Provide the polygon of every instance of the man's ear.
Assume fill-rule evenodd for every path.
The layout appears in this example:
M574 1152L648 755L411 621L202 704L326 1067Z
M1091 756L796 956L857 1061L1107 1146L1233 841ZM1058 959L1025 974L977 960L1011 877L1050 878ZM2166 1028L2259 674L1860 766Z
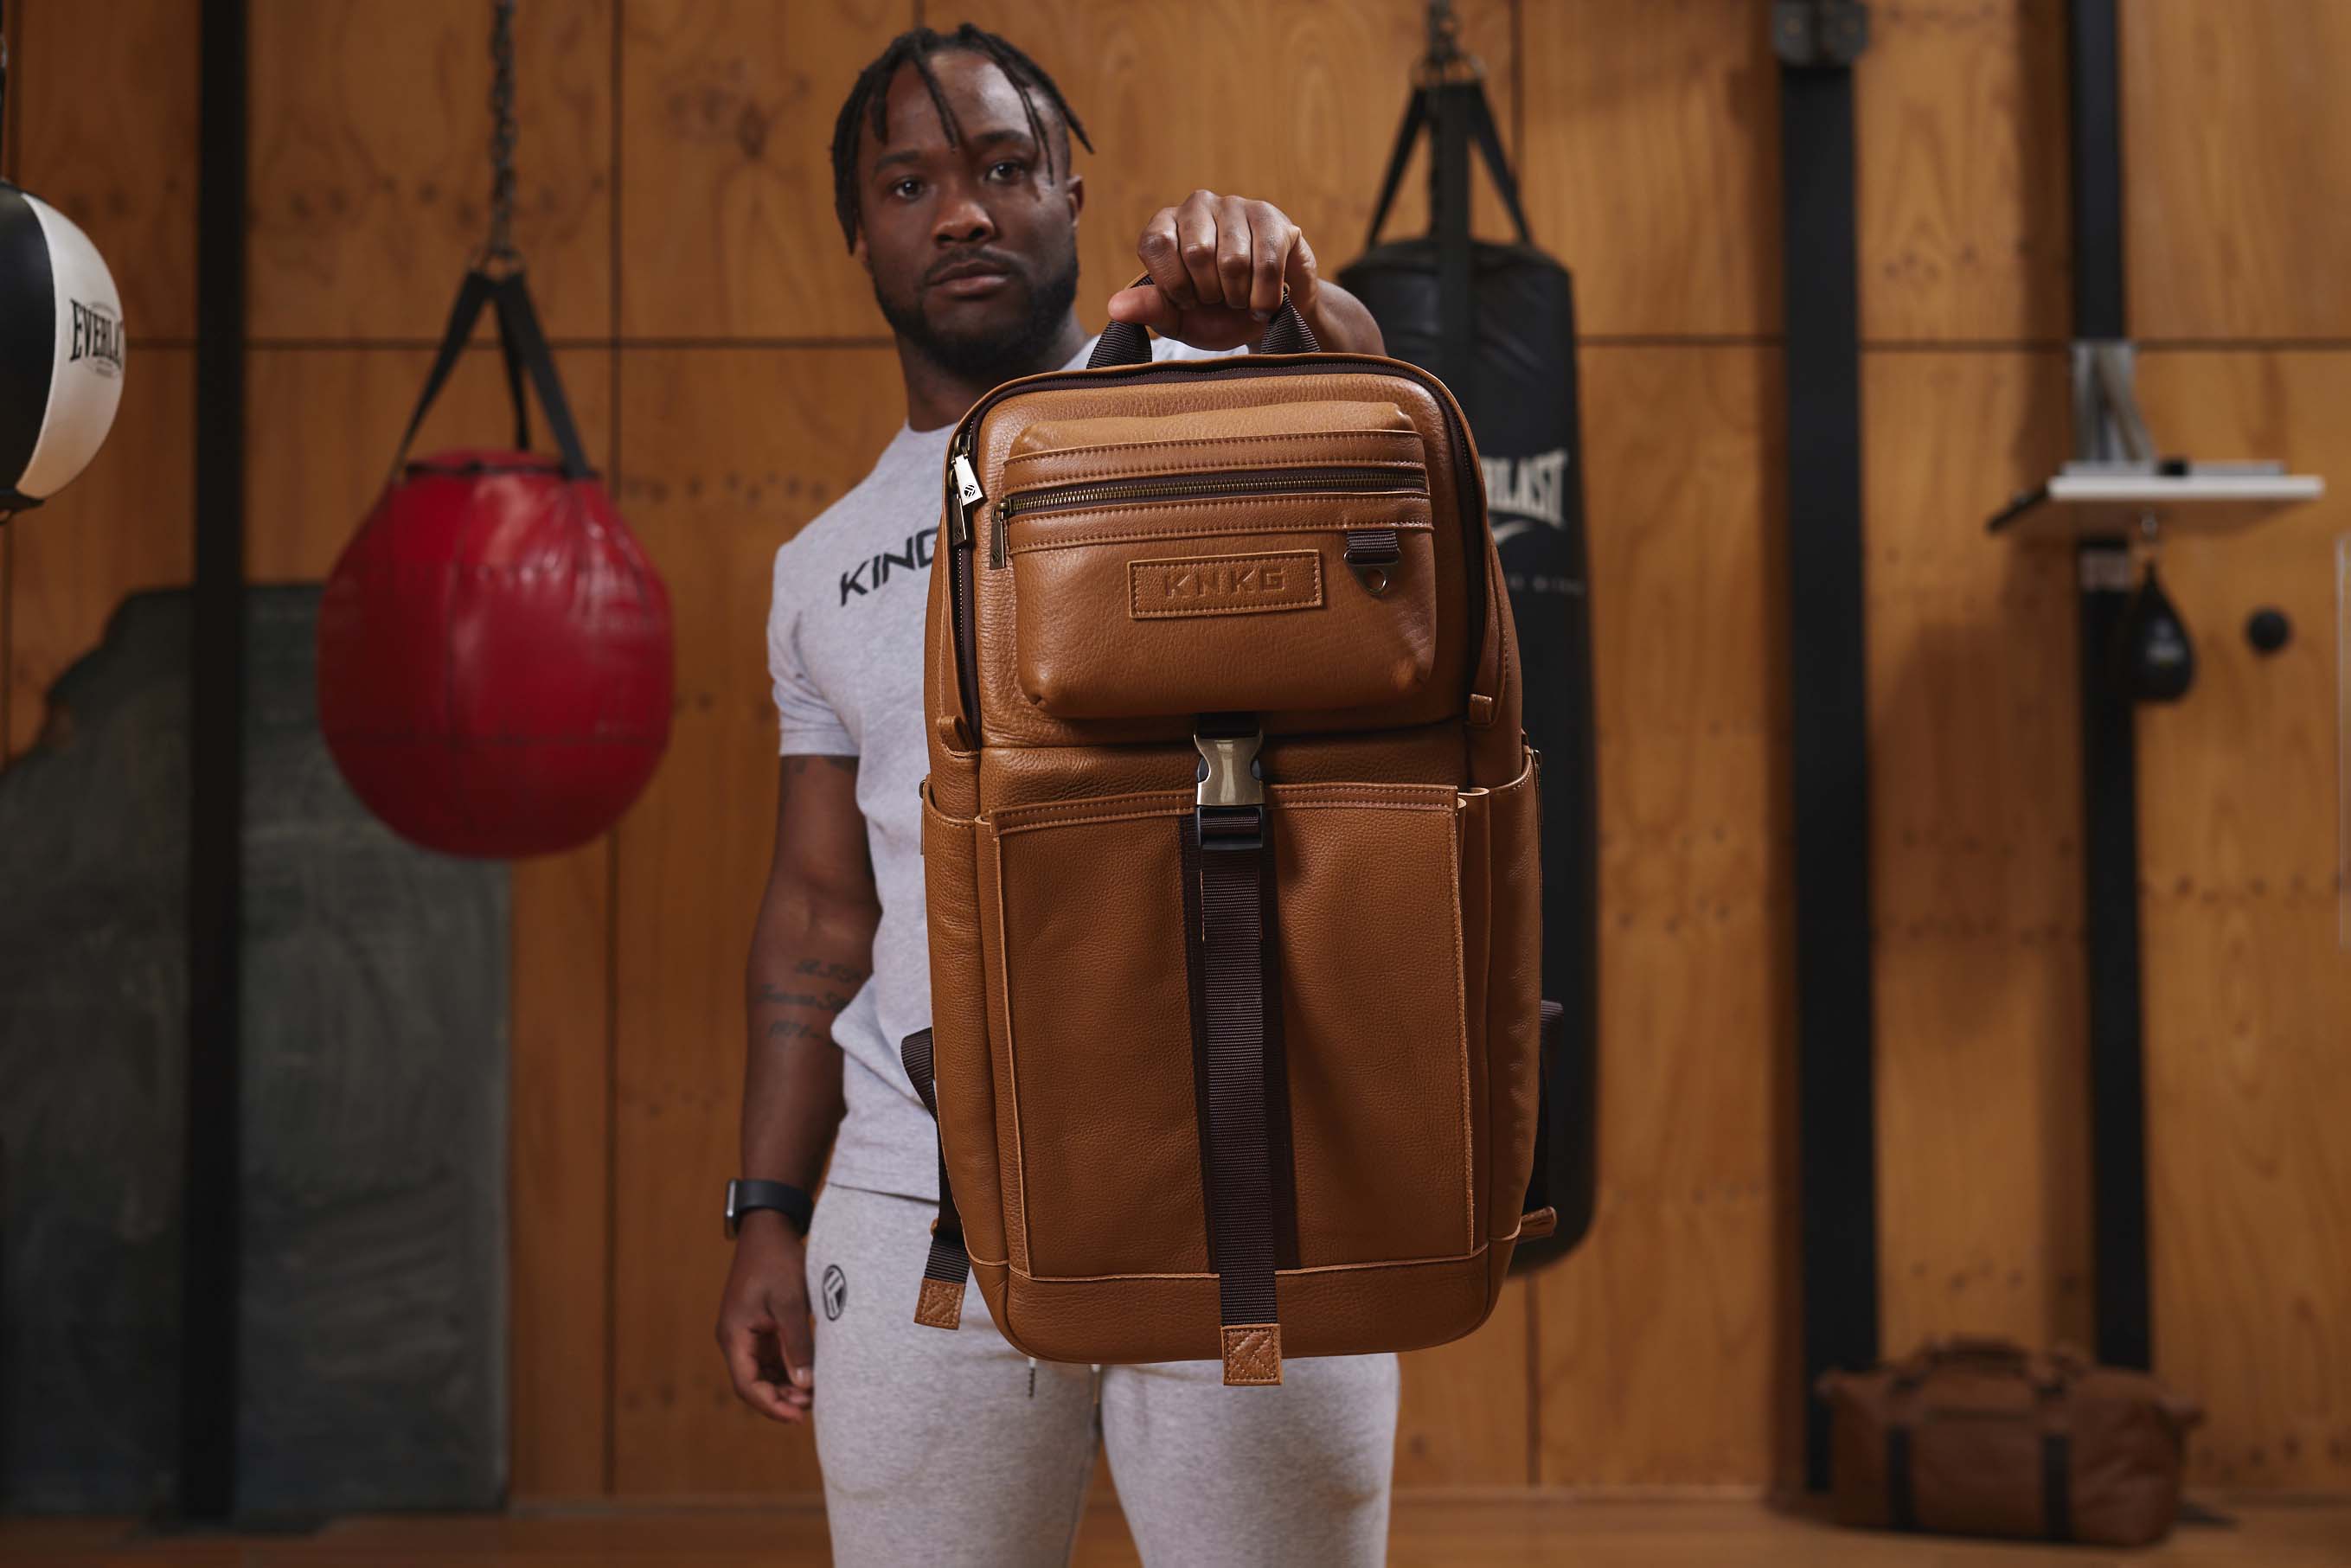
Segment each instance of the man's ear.
M1084 204L1084 184L1082 176L1072 172L1063 183L1071 224L1073 227L1077 225Z
M862 269L871 277L873 269L864 230L861 222L856 228L850 247L850 253Z

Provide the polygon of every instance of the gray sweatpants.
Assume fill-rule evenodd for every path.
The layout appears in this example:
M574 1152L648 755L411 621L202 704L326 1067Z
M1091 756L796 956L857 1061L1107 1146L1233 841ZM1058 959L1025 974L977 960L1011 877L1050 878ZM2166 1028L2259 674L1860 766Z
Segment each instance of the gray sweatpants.
M815 1330L814 1423L835 1560L845 1568L925 1563L1026 1568L1067 1563L1089 1490L1097 1439L1105 1446L1121 1505L1145 1564L1207 1568L1251 1564L1373 1565L1384 1560L1400 1378L1394 1354L1288 1360L1280 1388L1224 1388L1217 1362L1092 1367L1029 1361L996 1332L976 1284L967 1286L960 1331L945 1333L912 1322L935 1206L895 1196L828 1186L817 1204L806 1256Z

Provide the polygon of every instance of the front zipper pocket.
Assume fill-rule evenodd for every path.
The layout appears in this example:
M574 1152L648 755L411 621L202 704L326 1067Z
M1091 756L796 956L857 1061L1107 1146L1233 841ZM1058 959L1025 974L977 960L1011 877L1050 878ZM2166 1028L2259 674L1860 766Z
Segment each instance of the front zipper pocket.
M1228 710L1295 714L1374 709L1416 693L1431 675L1436 650L1433 522L1423 471L1416 465L1323 465L1182 475L1142 475L1013 491L995 508L995 541L1012 570L1018 677L1023 695L1044 713L1061 719L1138 717Z
M1015 517L1044 512L1157 502L1281 496L1426 496L1424 472L1416 465L1351 465L1183 475L1144 476L1047 486L1011 493L996 509L990 557L991 569L1008 564L1009 530Z

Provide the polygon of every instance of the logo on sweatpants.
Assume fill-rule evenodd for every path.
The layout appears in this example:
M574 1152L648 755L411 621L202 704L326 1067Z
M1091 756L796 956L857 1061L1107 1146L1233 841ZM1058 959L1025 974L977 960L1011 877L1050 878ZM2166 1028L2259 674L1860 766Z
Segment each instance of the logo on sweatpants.
M827 1266L821 1278L820 1286L821 1305L828 1321L837 1321L845 1306L847 1291L845 1274L838 1264Z

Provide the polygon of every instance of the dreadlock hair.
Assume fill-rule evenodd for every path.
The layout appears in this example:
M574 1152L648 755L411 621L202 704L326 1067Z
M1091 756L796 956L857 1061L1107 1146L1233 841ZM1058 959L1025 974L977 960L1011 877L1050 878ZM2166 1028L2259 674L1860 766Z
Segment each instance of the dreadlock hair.
M877 141L887 139L886 99L889 86L901 67L911 64L919 74L951 146L960 145L960 129L930 64L930 57L942 52L973 52L990 59L1019 91L1029 130L1040 150L1048 180L1054 176L1052 145L1040 117L1031 91L1041 92L1066 129L1091 153L1093 150L1086 131L1050 74L1006 39L966 21L950 35L924 26L900 34L862 71L839 112L831 146L837 215L847 245L853 249L861 212L857 166L860 131L868 127Z

